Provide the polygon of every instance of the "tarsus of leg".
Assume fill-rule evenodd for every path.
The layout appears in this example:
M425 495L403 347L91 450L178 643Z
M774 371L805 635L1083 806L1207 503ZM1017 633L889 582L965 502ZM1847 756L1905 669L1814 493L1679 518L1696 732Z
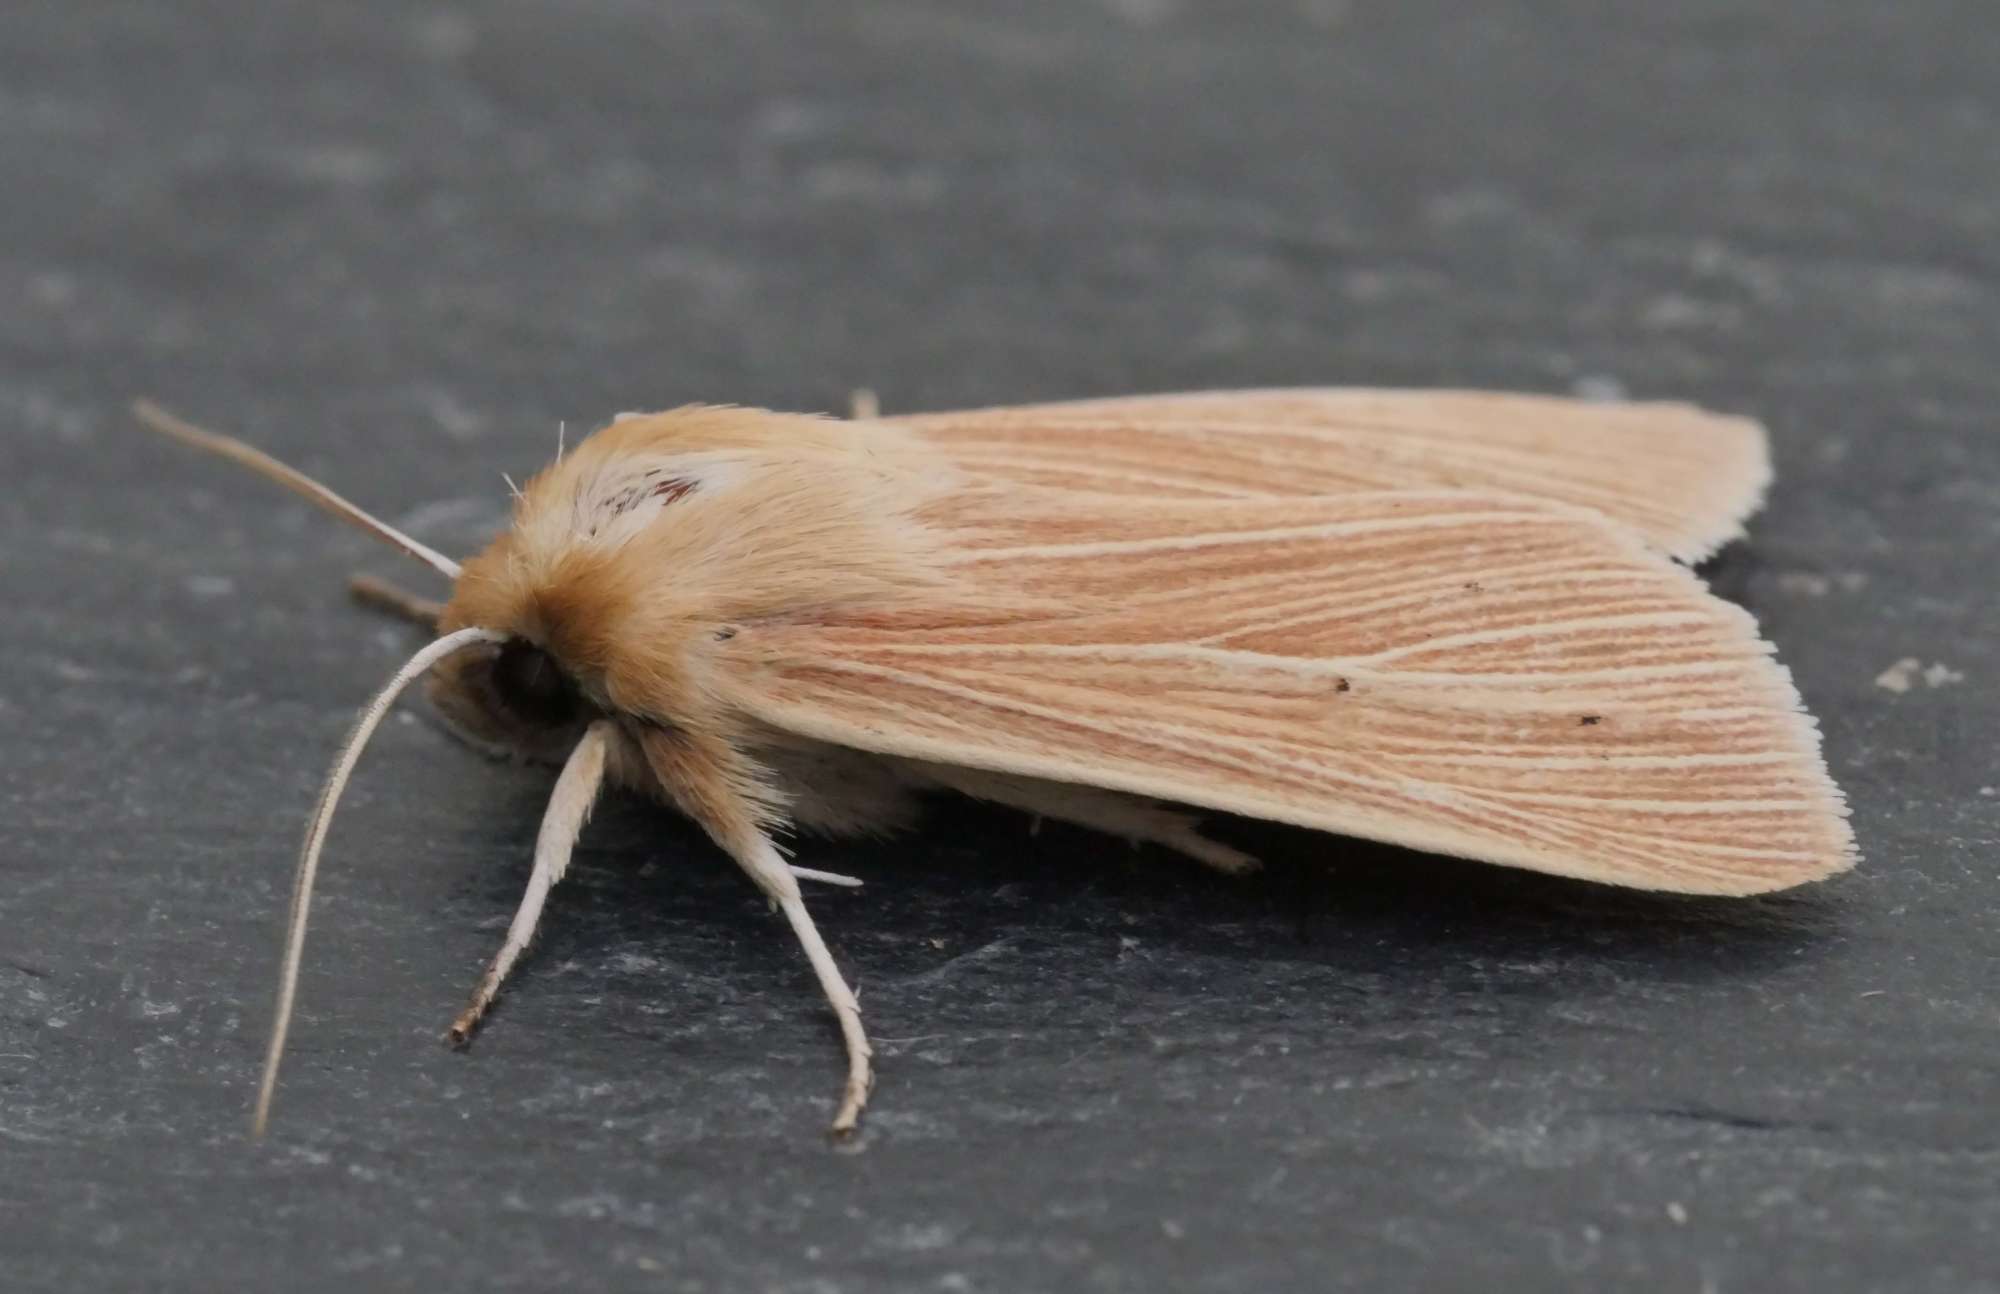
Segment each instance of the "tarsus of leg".
M857 997L845 981L801 898L792 870L768 838L760 835L747 853L736 860L773 899L787 919L837 1017L847 1055L848 1075L830 1131L839 1137L853 1133L872 1086L871 1047L864 1031Z
M506 978L535 935L548 894L563 877L569 865L577 839L592 810L603 782L608 748L613 736L613 724L606 719L591 723L573 749L556 782L538 833L530 879L500 950L490 962L469 1003L451 1025L448 1036L454 1044L464 1046L495 999Z
M872 1049L862 1024L858 999L844 980L800 897L780 900L780 906L799 941L838 1019L848 1060L848 1075L830 1131L840 1136L852 1134L869 1096L873 1079L871 1062Z

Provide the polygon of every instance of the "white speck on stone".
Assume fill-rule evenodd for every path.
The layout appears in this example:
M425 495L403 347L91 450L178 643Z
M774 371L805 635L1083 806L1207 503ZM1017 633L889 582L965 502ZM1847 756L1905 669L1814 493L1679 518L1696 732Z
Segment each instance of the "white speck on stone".
M448 436L461 442L473 440L485 431L488 422L483 416L464 402L455 392L441 386L427 385L415 392L426 410Z
M54 669L57 675L65 681L74 682L87 682L97 678L97 671L80 663L64 659L55 662Z
M81 443L92 439L96 422L95 417L79 409L64 405L42 391L0 390L0 408L15 431L48 432L65 441Z
M2000 789L1993 786L1982 786L1977 790L1980 796L1990 798L2000 796Z
M1875 682L1878 687L1900 695L1908 692L1920 681L1930 688L1934 689L1965 681L1964 673L1937 661L1926 667L1917 657L1906 657L1898 660L1876 677Z
M195 574L187 577L184 581L184 586L190 595L198 599L212 599L230 596L235 592L234 580L226 576L203 574Z
M1703 301L1680 293L1666 293L1648 303L1641 313L1640 322L1644 327L1664 331L1671 331L1712 327L1725 327L1736 323L1740 312L1731 306Z
M1777 576L1777 586L1784 593L1822 598L1835 590L1845 593L1858 592L1868 584L1867 573L1852 571L1826 574L1799 571L1782 573Z
M1677 1201L1671 1201L1664 1208L1669 1219L1677 1225L1686 1225L1689 1219L1689 1213L1685 1206Z
M943 196L947 184L941 171L925 167L895 169L855 160L833 160L809 166L802 176L802 186L808 198L819 201L850 201L890 206L930 206Z
M946 1248L953 1240L953 1231L943 1224L908 1224L898 1229L888 1237L888 1243L898 1249L915 1252L930 1252Z
M1577 377L1571 384L1572 395L1587 401L1607 403L1626 400L1628 393L1626 386L1617 377L1607 374L1588 374Z
M1162 1219L1160 1223L1162 1232L1168 1239L1179 1240L1184 1238L1186 1233L1183 1225L1174 1219Z
M1921 663L1915 658L1907 657L1898 660L1879 674L1874 681L1877 686L1898 695L1909 692Z

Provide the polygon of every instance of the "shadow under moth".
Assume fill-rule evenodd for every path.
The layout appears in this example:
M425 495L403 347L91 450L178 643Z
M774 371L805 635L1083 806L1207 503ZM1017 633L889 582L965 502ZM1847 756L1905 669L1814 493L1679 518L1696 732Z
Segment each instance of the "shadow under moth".
M1740 534L1771 476L1759 425L1677 404L1609 404L1483 392L1299 389L1140 397L846 421L713 405L621 417L564 453L517 491L510 526L461 567L258 451L139 404L148 426L248 465L432 566L454 582L441 605L372 586L437 632L365 708L337 759L305 834L255 1128L264 1129L296 991L314 875L333 811L363 745L406 684L425 674L435 706L471 739L560 765L518 914L450 1036L464 1043L519 958L605 782L636 788L688 814L768 896L798 939L839 1022L848 1065L832 1128L853 1129L873 1077L858 1003L807 912L800 881L859 882L790 865L773 838L793 828L832 834L890 831L912 821L920 794L942 788L1139 841L1233 872L1255 861L1199 832L1197 810L1217 810L1612 885L1696 894L1751 895L1827 877L1855 860L1844 802L1823 764L1815 725L1748 613L1711 595L1688 567Z

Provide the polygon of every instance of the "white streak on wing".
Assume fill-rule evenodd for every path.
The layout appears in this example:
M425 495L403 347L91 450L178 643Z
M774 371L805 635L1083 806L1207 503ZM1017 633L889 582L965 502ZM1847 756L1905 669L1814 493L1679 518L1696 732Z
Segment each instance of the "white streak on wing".
M1085 543L969 549L949 555L950 565L1025 559L1105 557L1150 552L1175 552L1240 544L1249 545L1306 539L1353 537L1402 531L1416 531L1476 523L1547 522L1546 511L1497 511L1403 518L1389 518L1245 531L1216 532Z
M1690 610L1677 612L1660 612L1570 620L1546 621L1506 628L1475 631L1440 636L1350 659L1358 665L1382 665L1415 654L1538 638L1558 639L1596 630L1668 628L1711 623L1712 617L1704 611ZM1551 670L1566 678L1573 676L1566 672Z
M1368 658L1303 658L1181 644L909 643L883 641L870 644L869 650L878 652L986 656L1017 655L1044 658L1064 656L1108 662L1156 660L1198 661L1234 669L1265 669L1303 678L1348 678L1358 684L1368 678ZM1483 684L1520 688L1523 678L1544 678L1564 686L1582 683L1627 683L1727 675L1741 670L1744 659L1726 659L1557 672L1544 665L1520 671L1489 671L1473 673L1397 670L1379 681L1393 685L1426 684L1447 688ZM1768 653L1744 651L1744 658Z
M1628 572L1595 570L1565 571L1546 561L1484 571L1454 572L1423 581L1413 581L1397 593L1359 602L1317 592L1270 605L1265 610L1276 613L1272 618L1239 624L1192 641L1203 645L1274 633L1323 620L1357 621L1407 607L1432 607L1442 598L1464 593L1466 597L1486 599L1478 607L1466 606L1465 615L1490 613L1492 599L1509 598L1525 602L1547 598L1547 583L1558 580L1561 589L1581 591L1602 586L1630 586L1633 582ZM1477 593L1463 588L1469 582L1483 586Z

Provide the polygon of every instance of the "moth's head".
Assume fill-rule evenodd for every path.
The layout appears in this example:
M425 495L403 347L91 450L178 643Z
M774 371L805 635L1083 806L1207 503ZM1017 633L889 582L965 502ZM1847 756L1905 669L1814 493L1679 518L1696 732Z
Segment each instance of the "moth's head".
M504 636L499 642L467 648L434 667L426 687L435 706L464 735L481 744L502 746L531 758L561 759L591 721L617 711L612 675L622 659L632 655L625 631L634 604L663 602L653 574L678 567L639 541L669 512L701 511L714 475L678 470L651 440L634 444L636 428L625 424L587 438L518 488L512 522L485 550L464 562L437 628L443 633L476 626Z
M426 691L441 714L467 738L481 745L501 747L534 760L560 760L573 746L589 722L604 712L585 695L576 678L549 651L524 637L511 636L499 643L472 646L438 663L427 678Z
M479 745L500 746L531 759L561 760L591 721L617 712L615 673L632 651L625 628L630 607L652 584L636 579L617 551L589 544L548 539L550 511L570 512L573 495L562 464L526 483L512 526L464 564L437 625L443 635L465 628L482 628L499 636L496 642L471 646L438 663L427 678L427 693L439 712L462 734Z

